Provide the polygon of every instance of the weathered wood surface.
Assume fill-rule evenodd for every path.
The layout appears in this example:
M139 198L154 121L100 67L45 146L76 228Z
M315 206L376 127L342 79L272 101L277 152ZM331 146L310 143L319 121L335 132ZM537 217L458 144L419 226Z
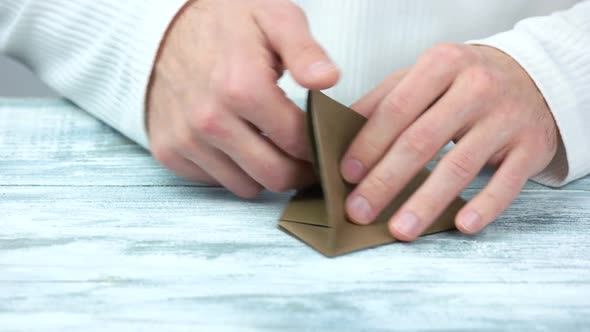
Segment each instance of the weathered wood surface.
M288 195L266 193L252 201L240 201L221 189L200 187L175 178L152 161L148 154L84 113L59 100L0 100L0 331L124 331L313 330L348 331L423 330L590 330L590 179L584 179L557 191L530 182L513 206L499 220L477 237L469 237L453 232L426 237L413 244L394 244L333 259L324 258L274 227ZM470 185L463 195L469 198L486 183L485 173Z

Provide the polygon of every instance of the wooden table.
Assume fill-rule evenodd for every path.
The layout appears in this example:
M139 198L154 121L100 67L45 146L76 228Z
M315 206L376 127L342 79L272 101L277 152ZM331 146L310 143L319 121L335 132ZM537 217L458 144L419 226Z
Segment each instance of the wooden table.
M471 237L452 232L426 237L413 244L394 244L333 259L325 258L276 228L276 221L290 195L265 193L253 201L241 201L222 189L199 187L176 178L156 164L145 151L63 100L0 100L0 102L0 331L166 331L317 330L340 331L427 330L571 330L590 329L590 178L583 179L557 191L530 182L511 209L479 236ZM480 189L490 175L484 172L463 194L468 198Z

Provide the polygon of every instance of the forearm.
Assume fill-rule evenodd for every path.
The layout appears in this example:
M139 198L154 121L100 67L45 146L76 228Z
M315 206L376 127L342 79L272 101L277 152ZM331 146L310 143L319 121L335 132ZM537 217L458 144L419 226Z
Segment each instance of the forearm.
M147 139L144 122L145 96L155 57L164 34L173 18L187 0L175 0L161 1L157 0L105 1L81 0L77 1L61 0L0 0L0 51L20 61L29 67L47 83L64 96L147 148Z
M550 166L534 179L546 185L559 186L584 176L590 173L590 23L590 1L585 1L568 10L545 17L530 18L519 23L513 30L482 40L471 42L496 47L513 57L528 73L538 86L551 110L560 131L562 142L557 154Z

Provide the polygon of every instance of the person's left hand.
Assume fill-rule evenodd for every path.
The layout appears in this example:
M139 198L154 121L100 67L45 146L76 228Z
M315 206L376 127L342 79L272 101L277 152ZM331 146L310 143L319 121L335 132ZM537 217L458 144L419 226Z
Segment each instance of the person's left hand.
M342 160L341 173L347 181L359 184L347 199L346 208L349 219L359 224L369 224L421 169L452 139L457 145L442 158L429 178L396 213L389 222L389 230L396 239L412 241L422 234L463 189L469 184L486 164L499 167L488 185L459 212L455 220L457 228L465 233L477 233L499 216L518 195L527 180L546 168L556 153L558 142L558 131L551 113L540 91L522 67L508 55L491 47L466 45L442 44L427 51L414 66L403 72L395 73L357 103L351 107L370 119L355 139Z

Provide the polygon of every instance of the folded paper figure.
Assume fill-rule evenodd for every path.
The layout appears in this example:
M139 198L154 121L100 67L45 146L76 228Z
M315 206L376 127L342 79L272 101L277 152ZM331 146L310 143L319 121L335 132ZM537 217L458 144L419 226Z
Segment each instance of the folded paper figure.
M344 203L347 196L354 187L344 181L340 174L340 161L347 148L366 121L364 117L317 91L310 91L307 103L307 119L309 136L314 156L313 161L320 180L320 186L300 191L290 200L279 221L279 226L326 256L335 256L396 241L391 235L387 226L387 221L395 212L425 180L430 173L427 169L422 170L388 206L372 225L364 226L356 225L347 220ZM456 198L453 202L424 234L429 234L454 229L454 218L458 211L465 203L461 198Z

